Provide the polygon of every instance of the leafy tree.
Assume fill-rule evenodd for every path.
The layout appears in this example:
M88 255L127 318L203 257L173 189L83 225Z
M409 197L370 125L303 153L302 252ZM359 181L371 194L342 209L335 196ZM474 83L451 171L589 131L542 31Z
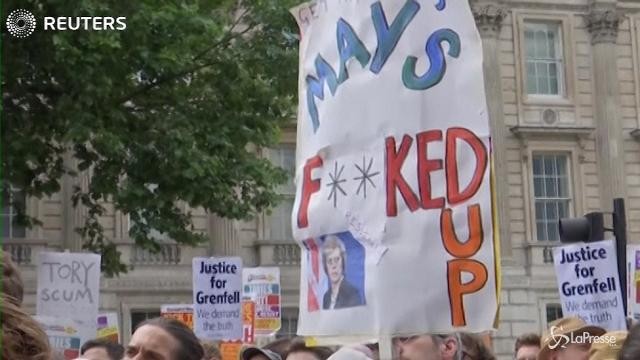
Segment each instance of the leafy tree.
M159 249L158 240L149 235L152 228L165 233L180 243L192 245L204 240L203 236L194 233L189 214L179 211L180 202L229 218L238 219L249 217L272 206L277 200L275 186L284 180L284 172L256 154L255 149L277 143L280 127L294 117L297 69L297 25L287 10L295 0L130 0L14 0L3 2L3 15L18 7L30 11L39 19L36 31L26 39L15 38L2 29L2 151L3 187L11 185L24 190L28 196L42 197L60 191L62 175L76 176L90 170L91 178L88 188L75 187L72 198L74 205L88 208L86 223L78 231L83 237L85 249L102 254L104 274L113 275L127 270L120 260L120 253L104 234L98 218L106 212L101 203L109 201L131 218L130 234L138 246L153 250ZM43 16L68 17L95 16L127 17L124 31L43 31ZM77 161L64 161L65 155L72 155ZM33 223L38 221L22 216L23 220Z

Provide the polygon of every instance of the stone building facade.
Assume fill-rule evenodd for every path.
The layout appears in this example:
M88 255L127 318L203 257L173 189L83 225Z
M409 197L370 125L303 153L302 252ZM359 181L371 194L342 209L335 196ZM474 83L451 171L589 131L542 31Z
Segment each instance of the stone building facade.
M557 218L605 209L611 211L613 198L624 197L627 205L628 237L631 242L640 242L640 0L470 0L483 42L485 81L492 126L498 197L502 262L501 326L494 335L494 349L504 360L512 357L514 338L526 332L540 332L552 320L561 315L551 256L551 248L558 244ZM125 262L133 267L128 274L102 281L101 309L120 313L120 325L126 342L135 323L159 313L160 304L191 303L191 282L190 261L193 256L241 255L247 265L281 266L284 308L282 336L295 333L297 312L300 249L292 242L289 221L293 198L293 183L289 183L279 188L286 200L269 215L262 215L249 222L227 221L194 209L194 224L197 230L207 234L210 241L196 248L179 247L167 239L158 255L134 247L128 236L128 217L105 204L111 212L101 219L109 236L116 242ZM25 199L28 212L43 222L41 227L25 229L12 225L3 228L3 246L21 266L27 287L26 306L35 311L35 261L39 252L45 250L81 250L81 240L73 229L82 223L83 209L73 209L68 199L74 185L86 186L86 179L64 178L62 193L45 199ZM285 131L281 147L262 151L276 163L293 171L295 152L295 129L293 125ZM12 210L6 207L1 211L7 225L11 223ZM20 191L3 195L21 199Z

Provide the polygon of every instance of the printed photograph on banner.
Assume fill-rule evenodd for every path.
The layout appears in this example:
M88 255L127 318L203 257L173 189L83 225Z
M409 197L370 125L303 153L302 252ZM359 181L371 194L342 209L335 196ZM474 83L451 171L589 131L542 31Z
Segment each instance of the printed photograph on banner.
M309 239L304 242L305 252L309 262L312 266L308 269L307 279L309 284L308 311L329 310L362 306L366 304L364 288L365 278L364 266L365 262L365 249L353 236L349 231L340 233L322 236L317 239Z

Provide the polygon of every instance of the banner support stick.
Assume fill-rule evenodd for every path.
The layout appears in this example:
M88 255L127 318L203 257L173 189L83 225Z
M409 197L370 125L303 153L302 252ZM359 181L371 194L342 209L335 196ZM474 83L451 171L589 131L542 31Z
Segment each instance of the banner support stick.
M391 360L395 359L394 349L393 342L393 338L390 336L381 336L379 342L379 352L380 360Z

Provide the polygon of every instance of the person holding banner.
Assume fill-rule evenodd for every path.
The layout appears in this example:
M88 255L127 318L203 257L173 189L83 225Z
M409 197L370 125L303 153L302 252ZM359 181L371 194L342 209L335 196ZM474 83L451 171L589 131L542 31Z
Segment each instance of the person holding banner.
M135 331L125 352L124 360L143 360L147 359L170 360L201 360L204 356L204 351L198 339L190 328L177 320L159 317L143 322Z
M323 247L323 260L324 270L329 281L328 288L323 298L323 309L336 309L352 307L362 305L362 301L357 288L350 284L345 277L347 251L343 242L335 236L331 235L326 237Z

